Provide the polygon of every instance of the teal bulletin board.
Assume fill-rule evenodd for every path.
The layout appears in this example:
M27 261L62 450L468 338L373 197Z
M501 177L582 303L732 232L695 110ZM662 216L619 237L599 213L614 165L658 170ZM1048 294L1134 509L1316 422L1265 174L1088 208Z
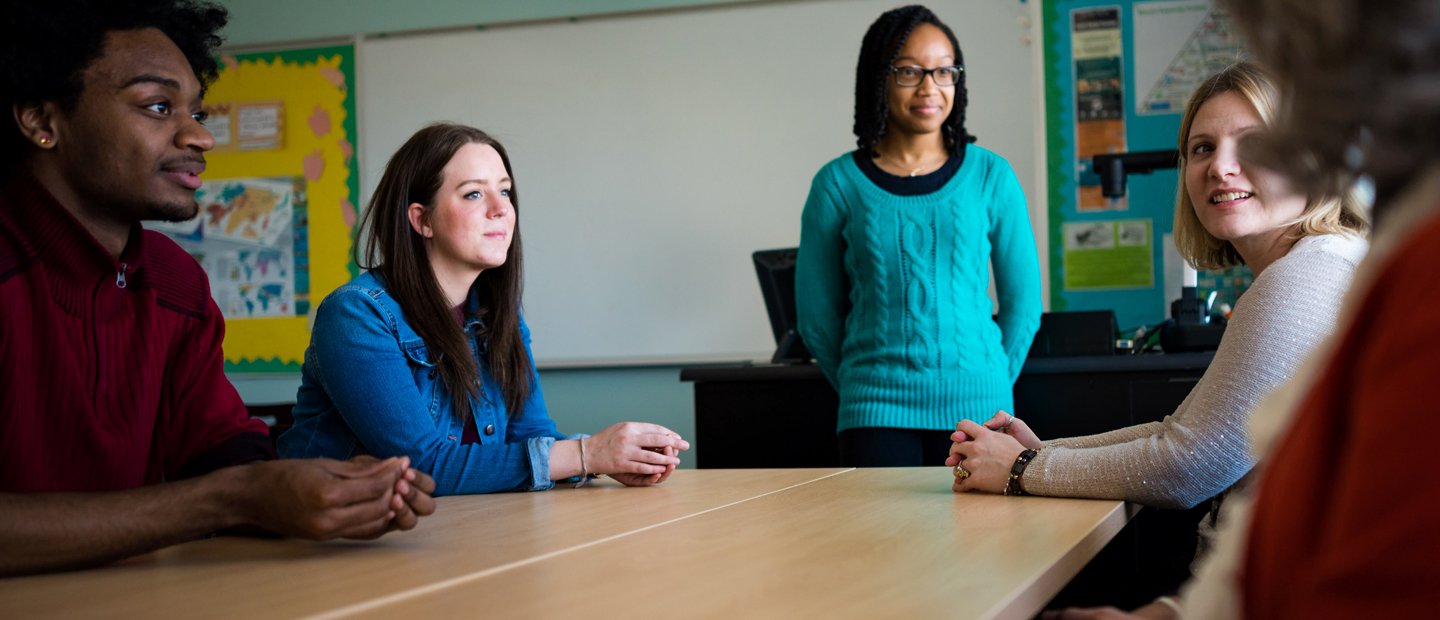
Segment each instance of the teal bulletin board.
M1089 160L1093 154L1174 148L1185 103L1196 85L1207 76L1246 56L1226 17L1207 0L1044 0L1044 74L1048 187L1051 309L1055 311L1113 309L1122 330L1161 322L1168 314L1167 262L1173 286L1178 287L1178 261L1168 237L1172 229L1177 177L1176 169L1129 176L1127 195L1117 199L1103 198ZM1221 301L1231 303L1250 281L1247 269L1201 275L1201 287L1221 290Z

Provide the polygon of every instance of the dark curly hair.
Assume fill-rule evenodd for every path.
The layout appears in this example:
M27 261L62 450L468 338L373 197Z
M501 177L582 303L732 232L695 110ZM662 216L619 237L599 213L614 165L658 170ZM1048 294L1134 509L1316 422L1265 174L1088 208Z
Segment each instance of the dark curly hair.
M888 109L887 88L892 63L914 29L921 24L927 23L938 27L948 38L955 52L955 63L963 67L964 63L960 46L952 30L927 8L920 5L912 5L886 11L869 28L864 36L856 70L854 126L858 149L870 157L879 156L875 148L887 130ZM962 71L955 86L955 99L951 112L941 127L945 146L952 156L962 156L965 145L975 141L975 137L965 130L965 117L968 100L965 75Z
M10 110L17 104L51 101L70 111L78 102L83 86L83 72L100 57L107 32L156 28L169 37L184 54L204 90L218 76L219 66L212 52L223 42L218 32L228 21L228 11L219 5L193 0L4 0L0 29L0 99L4 112L0 134L0 178L6 177L19 163L25 146Z

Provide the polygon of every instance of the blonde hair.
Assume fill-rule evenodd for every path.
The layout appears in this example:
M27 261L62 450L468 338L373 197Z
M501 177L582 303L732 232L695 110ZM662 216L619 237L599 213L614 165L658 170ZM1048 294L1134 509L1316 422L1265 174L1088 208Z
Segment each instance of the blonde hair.
M1277 90L1270 77L1256 65L1248 62L1240 62L1227 67L1204 81L1191 97L1185 111L1178 136L1179 164L1174 231L1175 244L1180 255L1196 269L1218 270L1244 264L1244 260L1231 243L1214 237L1201 224L1189 195L1184 169L1187 164L1187 143L1194 119L1201 107L1212 98L1224 93L1234 93L1249 103L1254 109L1265 127L1271 127L1276 119L1279 101ZM1309 194L1304 211L1298 219L1288 224L1294 238L1325 234L1345 234L1363 236L1369 232L1369 222L1365 200L1357 189L1350 188L1338 194L1323 192Z

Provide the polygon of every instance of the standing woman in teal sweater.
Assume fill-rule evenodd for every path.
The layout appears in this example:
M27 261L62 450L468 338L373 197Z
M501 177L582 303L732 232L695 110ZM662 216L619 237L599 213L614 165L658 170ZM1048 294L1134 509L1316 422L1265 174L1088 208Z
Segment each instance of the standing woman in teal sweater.
M815 176L804 208L796 280L800 335L840 397L837 429L842 460L849 466L943 466L957 420L983 421L1013 405L1012 389L1039 323L1041 308L1038 260L1023 193L1007 161L976 144L965 128L965 70L960 48L952 31L925 7L907 6L882 14L864 36L856 73L855 124L858 149L828 162ZM999 305L997 321L987 290L992 266Z

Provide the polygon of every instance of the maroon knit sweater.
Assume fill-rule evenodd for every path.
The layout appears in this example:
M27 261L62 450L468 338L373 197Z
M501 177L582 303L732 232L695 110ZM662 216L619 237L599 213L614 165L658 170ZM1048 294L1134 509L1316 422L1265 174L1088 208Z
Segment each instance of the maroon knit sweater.
M240 397L223 374L223 318L210 296L206 275L195 260L164 236L135 227L118 261L32 177L22 172L0 187L0 492L118 490L206 473L224 466L273 456L265 425L249 418Z

